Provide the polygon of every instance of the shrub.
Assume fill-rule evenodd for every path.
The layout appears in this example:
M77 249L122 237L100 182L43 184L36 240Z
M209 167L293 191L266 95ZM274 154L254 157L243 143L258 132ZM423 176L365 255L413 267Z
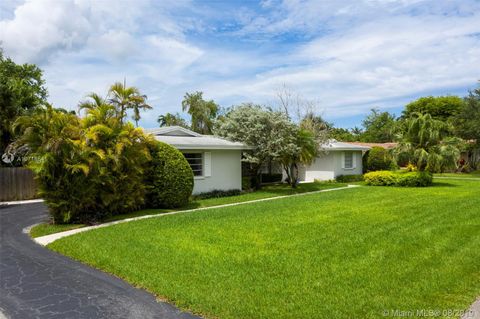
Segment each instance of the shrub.
M372 147L372 149L367 152L366 157L366 171L374 171L394 169L395 165L392 157L389 152L385 149L381 147Z
M196 199L200 199L217 198L233 196L241 195L241 191L237 189L232 189L230 190L213 190L209 192L206 192L198 194L194 196L192 196Z
M357 182L362 181L364 180L363 175L359 174L361 175L340 175L335 178L337 182L345 183L352 182Z
M134 128L131 123L124 124L116 118L108 115L113 113L110 106L104 106L96 113L91 112L83 119L79 119L76 115L62 112L49 106L36 109L31 115L19 117L14 126L22 128L23 133L16 142L29 146L31 152L28 165L34 171L40 195L44 200L55 223L71 223L75 222L92 223L112 215L129 212L139 208L143 205L145 190L143 183L143 167L148 158L148 151L145 144L146 137L141 130Z
M431 185L433 179L432 174L431 174L427 172L408 172L406 173L397 173L397 183L395 183L399 186L418 187L425 187Z
M397 181L395 173L390 171L375 171L373 172L369 172L364 175L364 179L367 185L378 186L390 186L395 185Z
M180 151L170 145L156 141L150 141L148 145L151 156L151 160L147 165L145 172L145 183L147 188L146 201L146 206L152 208L173 208L182 206L187 204L192 193L194 181L193 180L193 173L188 162Z
M425 187L431 185L433 180L432 174L425 172L403 172L381 171L376 171L364 174L364 179L367 185L378 186L397 186L420 187Z

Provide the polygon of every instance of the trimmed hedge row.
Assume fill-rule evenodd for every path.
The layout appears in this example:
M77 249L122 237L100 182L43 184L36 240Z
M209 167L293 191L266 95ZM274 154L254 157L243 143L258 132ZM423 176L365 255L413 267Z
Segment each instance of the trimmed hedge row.
M381 171L376 171L364 174L364 179L367 185L376 186L395 186L418 187L424 187L432 185L433 178L432 174L427 172L403 172Z
M342 183L355 182L359 182L364 180L363 175L359 174L361 175L340 175L335 178L336 181Z
M214 190L207 192L201 193L193 196L194 199L201 199L218 198L225 197L236 196L241 194L241 190L237 189L232 189L230 190Z

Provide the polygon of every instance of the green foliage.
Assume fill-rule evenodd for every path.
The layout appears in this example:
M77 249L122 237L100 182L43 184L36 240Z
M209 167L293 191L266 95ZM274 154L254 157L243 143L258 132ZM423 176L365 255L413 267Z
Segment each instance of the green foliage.
M148 146L150 150L151 160L147 163L147 167L145 173L145 183L147 187L146 202L147 206L153 208L173 208L182 206L188 203L189 198L192 193L194 180L193 179L193 173L187 161L181 152L172 146L156 141L151 141Z
M177 113L173 114L171 113L167 113L158 117L157 122L158 122L160 127L171 126L180 126L185 128L189 128L189 126L185 120Z
M24 115L35 108L46 103L47 93L42 76L42 72L36 65L30 64L19 65L9 58L4 57L3 53L0 48L0 155L4 152L5 148L13 141L13 137L11 125L18 116Z
M448 123L435 119L429 114L415 113L405 121L405 130L400 133L399 137L401 141L394 151L398 159L404 155L411 159L413 164L421 171L439 172L455 168L460 154L459 148L462 147L462 140L450 137L451 128Z
M391 171L375 171L364 174L364 181L365 181L367 185L378 186L389 186L396 185L397 182L396 173L395 173Z
M367 185L376 186L396 186L419 187L424 187L432 185L433 178L432 174L428 172L403 172L381 171L375 171L364 174L364 179Z
M396 121L395 116L387 112L381 112L377 109L372 109L370 114L364 119L362 125L364 128L364 130L360 136L360 140L364 142L370 142L379 143L390 142L394 140L394 130Z
M351 132L347 129L341 128L330 128L329 131L329 137L338 141L349 142L357 141L358 137L356 136Z
M339 175L334 179L338 182L342 183L357 182L363 181L364 179L362 174L358 174L360 175Z
M289 175L292 186L296 186L298 178L295 174L297 163L306 163L310 161L315 157L317 150L317 145L313 134L307 130L303 130L289 120L285 113L273 111L265 109L258 105L244 104L231 109L222 118L218 120L215 129L215 133L228 139L241 142L254 148L244 154L245 161L252 164L252 175L257 176L257 183L256 188L260 188L260 170L263 164L273 160L278 160Z
M141 118L140 114L140 110L152 109L152 107L146 103L147 96L141 94L138 88L134 87L127 87L125 83L116 82L110 87L108 95L109 95L109 103L115 107L117 117L118 117L122 123L126 115L127 110L130 109L133 111L132 119L134 119L136 126L138 126L138 122Z
M403 173L397 174L397 185L399 186L416 187L424 187L429 186L432 184L433 180L433 176L431 173L427 172L405 172L407 173Z
M241 194L241 191L237 189L234 189L230 190L214 190L207 192L198 194L192 197L196 200L199 199L221 198L224 197L237 196Z
M445 121L459 113L463 107L464 101L460 97L456 96L439 96L437 97L430 96L426 97L422 97L406 105L402 115L406 118L410 117L416 113L425 114L429 114L433 118L439 120Z
M55 110L50 106L38 108L29 116L19 117L14 126L24 132L18 142L27 145L31 150L29 165L35 173L40 195L44 198L55 223L69 223L76 222L91 223L115 214L121 214L140 208L143 204L145 189L143 182L143 168L149 157L145 142L147 138L140 129L135 129L131 123L122 124L117 117L113 106L103 103L100 107L88 109L85 119L79 119L76 115Z
M191 129L196 132L202 134L212 134L213 124L219 110L218 105L212 100L207 101L203 99L203 92L197 92L191 93L186 93L182 102L182 110L191 115Z
M364 157L366 158L366 168L365 166L366 171L371 171L388 170L394 168L393 158L389 151L381 147L375 147L371 148Z
M469 165L473 168L480 167L480 86L476 89L469 92L468 96L464 98L464 104L454 119L455 129L455 134L469 142L468 150L469 160Z

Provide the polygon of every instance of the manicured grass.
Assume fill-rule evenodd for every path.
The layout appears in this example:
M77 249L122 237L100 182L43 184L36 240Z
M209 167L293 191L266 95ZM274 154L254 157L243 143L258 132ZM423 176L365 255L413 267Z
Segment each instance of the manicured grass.
M31 228L30 232L30 236L34 238L43 236L48 235L54 233L70 230L86 226L82 224L75 224L55 225L47 223L43 223L35 226Z
M249 201L258 199L289 195L300 193L310 192L333 188L342 187L346 186L347 184L328 182L316 182L314 183L303 183L298 185L297 188L292 188L285 184L281 184L264 186L261 190L243 193L239 195L226 197L194 200L185 206L175 210L184 210L204 207L208 207L226 204ZM64 225L56 225L45 223L33 227L30 233L33 238L86 226L82 224ZM174 211L173 209L146 209L126 214L112 216L104 221L106 222L147 215L164 213Z
M420 310L466 310L480 292L480 181L445 180L425 188L362 187L223 208L143 220L94 230L65 238L48 245L54 250L123 278L134 285L142 287L181 307L209 317L228 318L381 318L385 310L413 311Z
M450 177L469 178L480 178L480 171L474 171L476 172L468 173L448 173L434 174L434 177Z

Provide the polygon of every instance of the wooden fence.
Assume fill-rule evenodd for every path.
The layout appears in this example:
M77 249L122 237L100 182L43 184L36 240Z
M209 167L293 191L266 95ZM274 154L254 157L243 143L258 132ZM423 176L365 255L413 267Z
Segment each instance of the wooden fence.
M0 201L6 201L23 200L37 198L37 189L35 184L33 172L27 168L15 167L0 167Z

